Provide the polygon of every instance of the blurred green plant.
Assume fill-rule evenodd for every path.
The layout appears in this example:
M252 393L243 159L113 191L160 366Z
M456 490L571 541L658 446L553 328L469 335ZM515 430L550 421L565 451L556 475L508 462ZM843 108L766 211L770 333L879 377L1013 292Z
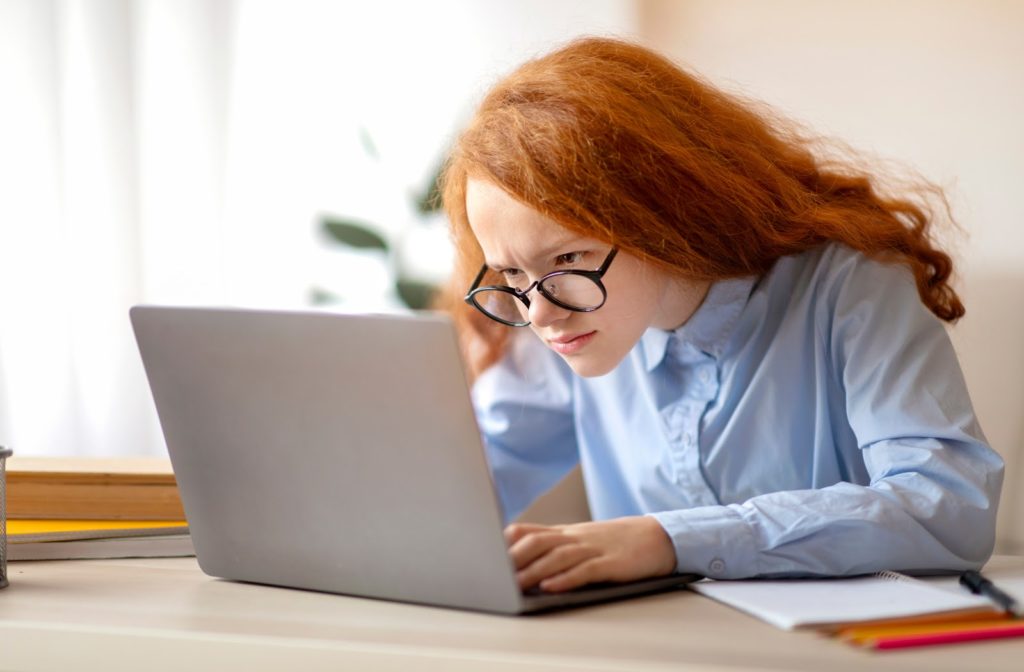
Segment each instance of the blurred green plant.
M360 219L327 214L319 218L319 228L327 239L352 251L379 253L385 259L393 278L395 292L405 306L414 310L422 310L430 307L440 288L437 282L423 279L410 272L408 261L399 251L395 241L383 234L385 228ZM425 188L411 192L412 206L419 220L412 225L428 227L431 216L439 213L442 207L438 184L444 164L442 160L435 168ZM326 305L342 303L345 298L332 291L319 287L313 287L310 294L310 301L315 305ZM367 155L375 159L380 159L376 147L366 130L360 128L360 138Z

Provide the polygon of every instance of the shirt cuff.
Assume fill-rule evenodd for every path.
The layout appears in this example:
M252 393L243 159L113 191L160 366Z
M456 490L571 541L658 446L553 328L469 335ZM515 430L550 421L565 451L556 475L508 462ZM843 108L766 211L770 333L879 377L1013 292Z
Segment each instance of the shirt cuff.
M677 571L681 573L695 573L716 579L728 579L747 578L757 575L757 553L753 529L742 517L739 511L730 506L707 506L690 509L669 511L648 514L660 523L672 541L676 551Z

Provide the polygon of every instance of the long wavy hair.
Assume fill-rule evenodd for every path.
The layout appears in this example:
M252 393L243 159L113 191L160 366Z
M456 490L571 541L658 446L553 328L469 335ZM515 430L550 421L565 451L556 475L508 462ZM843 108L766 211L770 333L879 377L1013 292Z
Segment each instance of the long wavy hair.
M528 206L577 233L615 245L646 262L684 278L709 281L767 273L777 259L834 241L873 257L905 264L912 270L922 302L940 319L953 322L964 314L964 307L950 284L952 259L936 245L931 232L937 201L948 217L949 208L940 188L919 178L897 194L882 191L876 171L863 168L848 152L830 153L821 142L756 104L721 91L649 49L613 38L582 38L519 67L490 90L451 153L441 179L441 191L456 250L456 264L444 303L456 319L472 374L478 373L501 357L510 330L479 314L460 300L484 260L468 222L465 197L468 177L491 181Z

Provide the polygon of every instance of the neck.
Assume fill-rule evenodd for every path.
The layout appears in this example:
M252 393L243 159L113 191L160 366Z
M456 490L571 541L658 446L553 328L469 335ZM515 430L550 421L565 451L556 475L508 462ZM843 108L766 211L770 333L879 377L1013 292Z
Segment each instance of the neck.
M663 299L659 318L651 325L657 328L668 330L675 330L685 325L701 306L707 295L712 283L708 281L699 281L699 282L679 280L670 284Z

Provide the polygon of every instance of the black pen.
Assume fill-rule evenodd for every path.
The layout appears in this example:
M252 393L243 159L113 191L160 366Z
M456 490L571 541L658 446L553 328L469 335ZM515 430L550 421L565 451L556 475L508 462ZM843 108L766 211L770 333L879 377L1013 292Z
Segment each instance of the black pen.
M1001 590L977 571L970 570L963 573L960 577L960 583L969 589L972 593L984 595L996 603L1006 612L1018 617L1022 615L1020 607L1015 598Z

